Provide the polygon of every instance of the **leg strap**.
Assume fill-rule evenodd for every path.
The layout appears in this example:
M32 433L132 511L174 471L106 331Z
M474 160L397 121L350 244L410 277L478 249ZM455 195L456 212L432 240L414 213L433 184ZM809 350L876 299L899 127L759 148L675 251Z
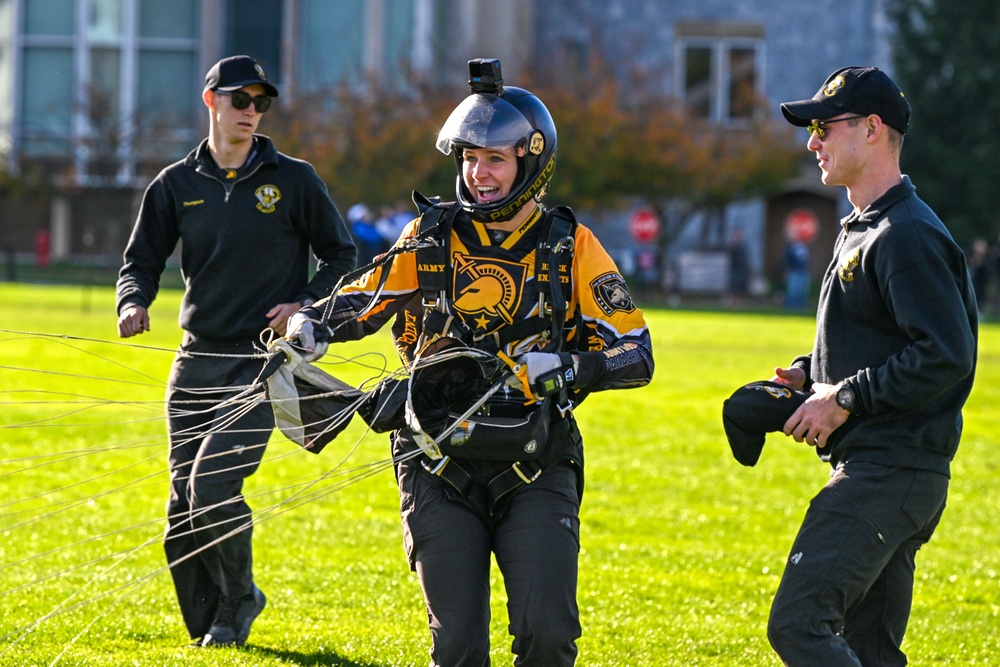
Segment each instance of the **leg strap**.
M426 471L444 480L477 511L489 518L493 517L519 488L535 481L543 472L543 467L534 461L516 462L488 482L485 488L477 484L470 475L449 455L435 461L423 455L420 462Z

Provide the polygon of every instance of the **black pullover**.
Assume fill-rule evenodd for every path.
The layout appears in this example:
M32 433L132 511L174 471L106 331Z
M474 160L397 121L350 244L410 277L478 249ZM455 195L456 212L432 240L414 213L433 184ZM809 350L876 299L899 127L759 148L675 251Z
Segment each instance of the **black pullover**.
M179 316L179 326L199 338L215 340L256 339L269 323L265 313L277 303L311 302L325 297L343 274L353 269L357 252L343 219L327 193L326 186L309 163L279 153L268 138L257 134L252 155L230 180L210 156L206 140L186 158L165 168L148 186L124 258L117 286L117 306L119 314L128 303L148 308L158 293L160 276L179 239L182 243L181 270L186 290ZM317 271L310 281L309 247L317 258Z
M854 389L861 411L836 430L820 455L834 464L849 461L928 470L948 475L962 432L961 410L971 390L975 373L978 335L977 306L964 254L938 217L917 195L907 176L902 183L890 189L862 212L846 217L820 292L815 344L812 354L796 359L793 365L804 367L811 382L837 384L845 380Z

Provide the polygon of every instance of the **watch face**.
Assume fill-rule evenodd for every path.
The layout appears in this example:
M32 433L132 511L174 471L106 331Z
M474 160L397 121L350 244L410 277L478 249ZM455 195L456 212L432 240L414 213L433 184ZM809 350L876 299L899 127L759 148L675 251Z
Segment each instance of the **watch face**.
M854 396L853 391L849 388L845 387L838 390L836 397L837 404L841 407L849 410L853 407L854 401Z

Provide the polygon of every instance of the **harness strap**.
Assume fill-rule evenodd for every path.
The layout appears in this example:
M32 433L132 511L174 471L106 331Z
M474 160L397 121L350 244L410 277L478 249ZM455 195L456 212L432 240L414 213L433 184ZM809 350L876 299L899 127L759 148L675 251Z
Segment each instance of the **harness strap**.
M511 467L496 476L488 482L487 488L492 504L492 509L494 513L498 507L523 486L534 482L543 472L543 467L535 461L528 461L522 462L518 461L513 463Z
M471 507L485 518L492 518L508 499L520 488L537 480L544 470L543 466L534 461L516 462L488 482L485 488L476 484L470 475L450 456L446 456L436 461L422 455L420 462L426 471L440 478L450 485Z
M458 208L430 200L414 191L413 198L420 213L419 236L423 238L433 238L437 242L418 249L416 254L418 279L424 305L430 307L434 306L445 307L439 301L447 295L450 281L448 256L451 230Z
M571 209L560 205L545 214L535 255L535 275L538 287L540 307L538 316L516 321L488 339L500 350L512 341L547 333L548 342L543 351L559 351L562 347L562 340L572 289L572 266L576 221ZM446 307L442 301L451 290L449 252L451 228L459 207L430 200L414 192L414 200L421 212L420 237L437 239L435 244L424 244L417 252L418 281L425 307L424 330L439 335L452 335L469 345L481 346L471 329L459 321L435 315L431 309L444 311Z
M563 206L553 208L547 219L547 224L536 252L536 277L544 311L540 315L549 319L550 341L548 346L557 351L561 350L563 332L568 310L568 305L572 292L572 260L574 248L576 221L570 208Z

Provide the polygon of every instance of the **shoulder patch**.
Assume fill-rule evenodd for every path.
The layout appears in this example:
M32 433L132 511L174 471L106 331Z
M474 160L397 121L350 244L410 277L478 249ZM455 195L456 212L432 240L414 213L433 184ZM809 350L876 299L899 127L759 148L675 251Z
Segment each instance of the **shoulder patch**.
M612 315L615 311L632 312L636 308L624 279L618 274L613 272L604 274L593 280L590 284L595 302L602 308L607 315Z

